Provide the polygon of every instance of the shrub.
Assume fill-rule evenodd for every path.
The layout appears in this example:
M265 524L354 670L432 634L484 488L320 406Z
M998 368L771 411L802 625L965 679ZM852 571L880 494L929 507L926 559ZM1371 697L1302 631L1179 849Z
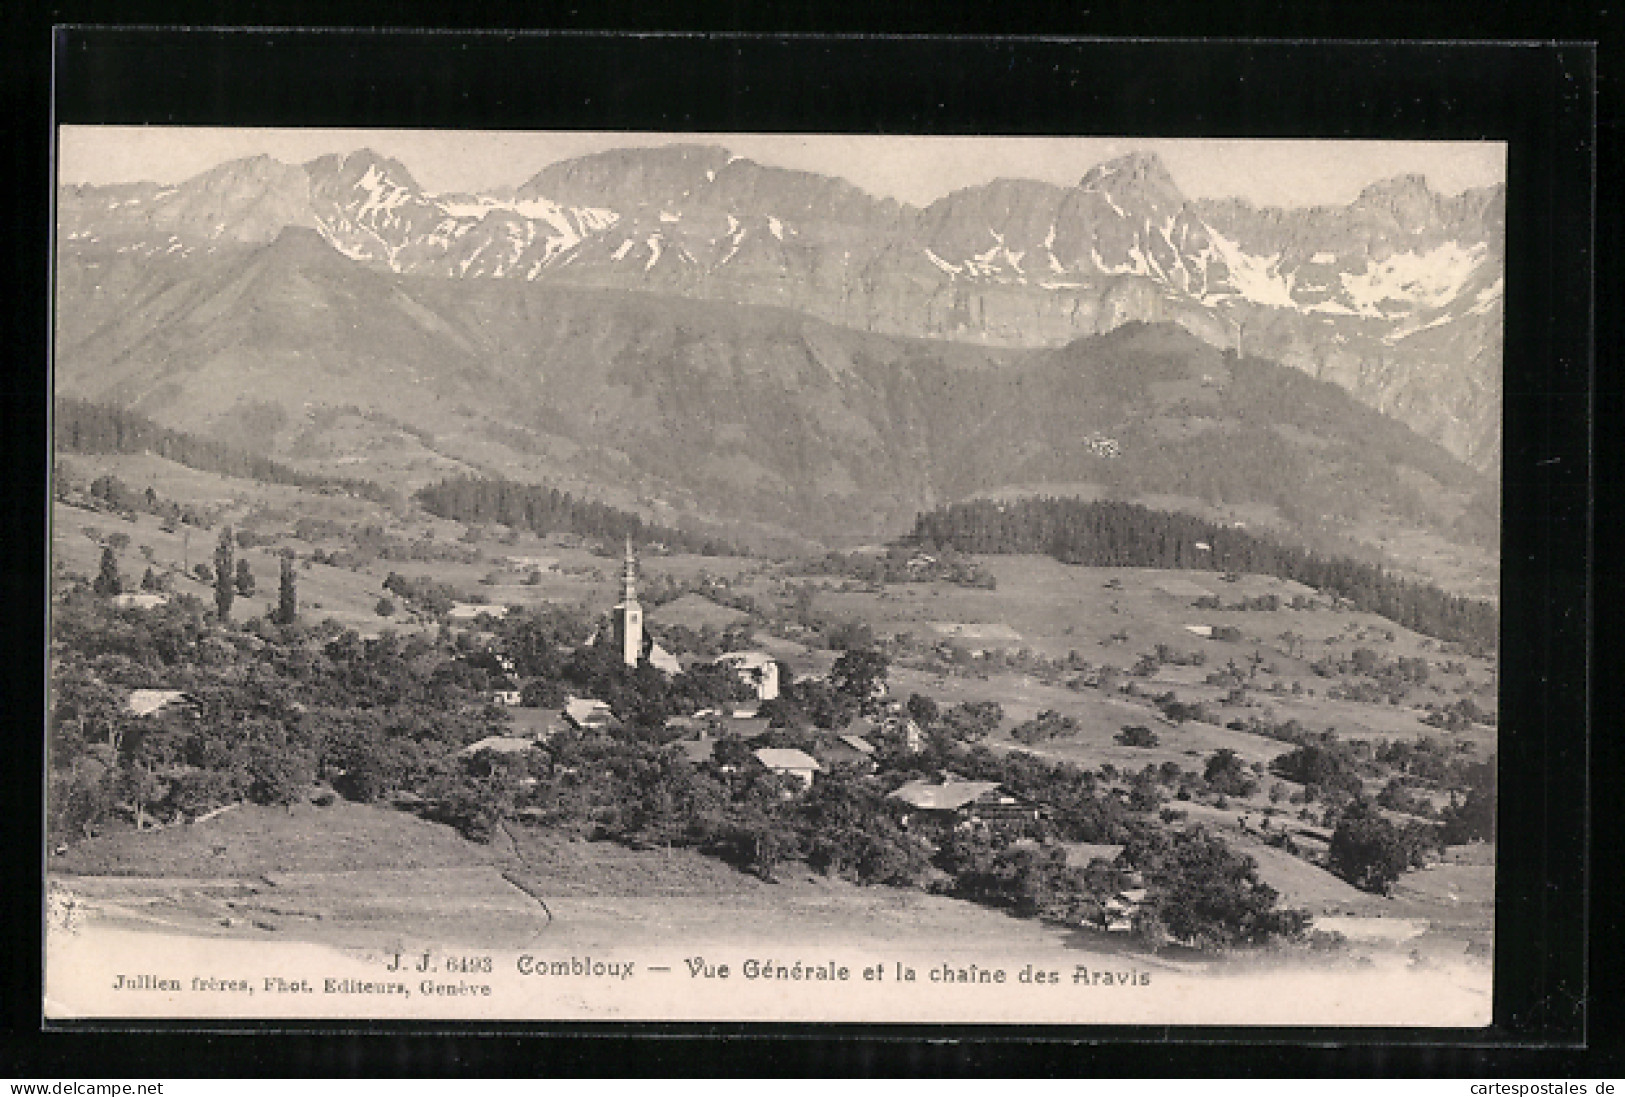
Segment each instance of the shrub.
M1134 725L1123 727L1115 737L1115 741L1121 745L1147 749L1157 747L1160 742L1159 738L1153 730L1145 726Z
M1206 763L1203 776L1208 785L1222 795L1248 797L1257 790L1257 782L1250 777L1241 758L1231 748L1220 748Z

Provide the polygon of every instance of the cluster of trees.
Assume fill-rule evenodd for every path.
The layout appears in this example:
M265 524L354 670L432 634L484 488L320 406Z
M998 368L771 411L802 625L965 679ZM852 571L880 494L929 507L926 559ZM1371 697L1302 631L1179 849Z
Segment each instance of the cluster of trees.
M103 474L92 481L86 491L94 506L125 515L149 514L162 518L167 526L175 523L202 527L210 524L208 509L189 505L183 505L160 497L153 486L149 486L143 491L136 491L113 474ZM53 489L57 499L72 499L75 486L70 476L59 469L54 478Z
M116 406L64 396L53 404L53 434L56 451L91 454L128 454L151 453L201 471L316 490L339 491L385 504L394 500L393 492L369 481L306 474L252 452L194 434L162 427L141 414Z
M1011 736L1018 742L1031 745L1060 738L1070 738L1076 735L1080 729L1078 722L1073 718L1052 710L1043 710L1033 719L1020 723L1011 730Z
M941 581L984 590L996 589L996 578L973 559L949 548L935 554L922 554L904 544L893 544L882 554L833 552L798 566L807 574L836 575L872 584Z
M722 541L644 522L639 516L601 503L580 499L555 488L466 475L447 479L420 489L413 497L432 514L470 524L498 523L542 535L569 533L616 546L629 537L639 543L658 542L675 549L716 556L732 554L732 548Z
M1479 705L1470 697L1464 697L1428 714L1422 722L1427 725L1451 731L1459 731L1466 730L1475 724L1495 726L1497 718L1495 713Z
M1439 829L1416 824L1397 825L1383 816L1374 805L1358 797L1342 810L1328 846L1327 866L1331 871L1362 890L1385 895L1405 871L1425 864L1429 855L1437 851L1441 841Z
M410 577L391 571L383 582L382 588L433 616L439 616L450 610L455 602L460 601L483 605L488 599L480 592L462 593L452 585L426 577Z
M1278 544L1240 529L1215 525L1190 515L1157 511L1133 504L1044 497L1011 502L973 501L957 503L918 516L909 542L928 549L950 546L962 552L1046 554L1067 563L1097 566L1240 571L1273 575L1328 591L1348 600L1356 609L1375 613L1428 636L1462 643L1476 654L1494 651L1498 638L1498 614L1492 604L1449 594L1432 585L1395 577L1372 565Z

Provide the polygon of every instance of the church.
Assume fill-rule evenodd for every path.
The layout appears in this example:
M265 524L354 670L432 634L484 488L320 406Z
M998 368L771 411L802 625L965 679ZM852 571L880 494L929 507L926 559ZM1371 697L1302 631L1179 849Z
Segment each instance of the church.
M636 589L638 572L637 560L632 541L628 536L626 543L622 580L622 597L612 610L612 628L613 642L625 666L634 668L645 661L668 675L680 674L683 668L675 657L645 635L642 608L637 599Z

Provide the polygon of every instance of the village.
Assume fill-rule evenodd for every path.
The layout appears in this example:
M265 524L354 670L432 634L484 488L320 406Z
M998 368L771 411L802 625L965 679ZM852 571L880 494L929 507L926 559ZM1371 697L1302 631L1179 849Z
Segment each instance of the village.
M492 545L461 524L425 522L415 547L359 568L323 564L350 535L328 530L334 549L269 528L270 500L241 506L225 563L237 605L225 630L205 607L222 585L187 566L185 524L67 494L59 502L59 643L95 648L62 660L59 676L55 872L135 872L161 835L201 834L263 808L323 812L349 801L449 826L475 844L569 834L633 851L695 851L769 883L806 870L866 887L911 888L1138 942L1136 947L1210 949L1300 940L1359 939L1377 914L1416 938L1487 950L1490 834L1481 821L1494 750L1493 675L1481 660L1301 586L1266 576L1096 568L896 546L802 561L684 555L658 543L610 545L557 536ZM154 581L98 595L92 578L105 555L138 559ZM230 553L266 582L242 584ZM280 620L292 584L293 620Z

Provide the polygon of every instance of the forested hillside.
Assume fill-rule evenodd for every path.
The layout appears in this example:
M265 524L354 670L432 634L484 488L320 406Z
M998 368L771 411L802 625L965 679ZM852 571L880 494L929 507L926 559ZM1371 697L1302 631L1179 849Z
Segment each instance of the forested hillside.
M1358 609L1374 612L1425 635L1460 642L1477 654L1496 649L1499 617L1491 604L1447 594L1434 586L1396 578L1371 565L1277 544L1241 529L1216 525L1189 515L1156 511L1133 504L1035 497L1017 502L976 501L952 505L918 516L912 536L914 542L977 553L1043 553L1069 564L1112 567L1178 568L1267 574L1299 582L1344 597Z
M60 396L55 402L53 412L54 445L57 452L92 454L131 454L150 453L197 470L270 483L320 490L339 490L378 502L392 501L394 493L371 481L307 474L257 454L209 438L160 426L144 415L113 405Z
M541 534L570 533L609 544L629 537L642 545L655 540L670 548L710 555L728 555L733 549L720 541L645 522L638 516L607 505L573 497L570 493L539 485L522 484L505 480L464 476L447 479L419 490L413 497L435 516L472 524L497 523Z

